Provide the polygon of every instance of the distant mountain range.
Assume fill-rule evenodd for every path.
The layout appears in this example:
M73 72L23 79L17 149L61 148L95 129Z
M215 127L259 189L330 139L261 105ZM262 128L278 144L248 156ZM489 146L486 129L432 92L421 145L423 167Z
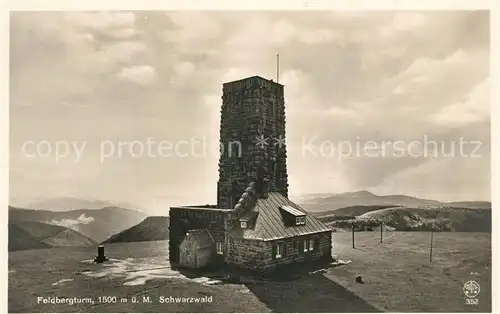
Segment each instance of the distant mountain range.
M300 204L305 209L311 212L318 212L333 211L342 208L354 206L408 206L412 207L419 206L443 206L471 208L491 208L491 202L475 201L452 202L448 203L434 200L422 199L415 197L404 195L386 195L382 196L376 195L368 191L364 190L363 191L351 192L339 194L317 194L305 195L297 197L296 202Z
M169 218L162 216L147 217L146 213L117 206L111 206L109 202L97 201L88 201L71 198L64 198L57 200L47 200L32 205L38 210L9 206L9 250L85 245L105 243L168 240ZM487 231L491 220L491 203L470 201L446 203L403 195L392 195L380 196L367 191L360 191L338 194L311 194L294 201L327 223L336 223L343 219L345 224L354 218L368 221L376 219L392 222L402 220L411 221L413 225L422 225L421 221L434 220L432 211L422 210L428 208L444 212L447 220L453 220L453 230L469 230L467 223L484 225ZM385 210L396 207L396 210ZM400 228L407 228L401 224Z
M33 249L38 249L56 247L74 247L95 245L97 242L89 238L74 230L65 227L32 221L30 222L9 223L8 228L9 233L8 242L8 251L15 251Z
M491 208L472 208L448 206L424 206L420 207L390 206L352 206L348 207L326 212L313 213L319 219L340 231L344 229L351 229L353 225L357 231L367 231L378 229L381 224L388 226L398 231L432 231L479 232L491 232L492 228L492 213Z
M157 216L152 216L147 218L138 224L132 227L122 231L106 240L102 243L136 242L147 241L151 241L168 240L169 236L169 217Z
M9 223L32 222L38 222L65 227L77 231L83 235L96 241L100 242L121 231L135 225L147 217L147 214L139 211L113 206L109 206L99 209L82 209L63 211L56 211L39 209L39 210L20 208L9 206Z
M107 207L120 207L124 208L133 209L137 207L127 203L119 202L121 203L116 203L99 200L87 200L78 198L70 197L61 197L57 198L45 199L34 202L28 204L24 204L18 207L29 209L41 209L53 211L67 211L81 209L99 209Z

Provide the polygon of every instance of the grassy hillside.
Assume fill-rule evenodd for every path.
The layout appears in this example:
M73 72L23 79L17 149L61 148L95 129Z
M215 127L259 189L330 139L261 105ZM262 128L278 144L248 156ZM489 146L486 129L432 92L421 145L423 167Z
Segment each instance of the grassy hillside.
M349 218L353 218L364 214L369 212L387 208L394 207L393 205L357 205L355 206L351 206L333 210L318 212L312 214L318 217L322 217L325 222L329 220L325 218L329 216L331 220L338 220L343 217Z
M338 267L329 277L386 312L446 312L450 313L471 312L491 312L492 258L491 234L483 233L434 233L433 262L429 262L429 246L430 234L426 232L396 232L394 236L379 243L377 234L370 232L360 232L356 234L356 248L352 249L351 233L338 233L334 235L335 252L341 259L353 261L348 267ZM481 291L478 297L479 305L467 305L462 290L464 283L469 280L474 280L480 284ZM353 280L358 275L362 276L365 284L358 284Z
M457 207L473 209L491 209L492 204L490 203L492 202L476 201L465 201L461 202L453 202L445 203L446 206L451 207Z
M103 242L104 243L134 242L146 241L150 241L167 240L169 237L169 217L156 216L154 217L148 217L140 223L113 236Z
M39 222L24 222L20 223L9 223L9 242L8 247L9 251L13 251L67 246L75 247L82 246L88 246L96 244L96 242L89 238L73 230L61 226L57 226Z
M38 239L45 239L56 235L66 229L65 227L54 225L38 222L24 222L16 224L21 228L32 236Z
M89 238L84 236L77 232L73 230L65 228L65 229L56 235L45 239L44 238L43 242L50 245L54 247L64 247L69 246L73 247L78 246L91 246L98 243L93 240Z
M30 234L19 226L15 224L8 224L8 252L13 251L26 250L37 249L50 248L51 245L44 243L40 241L35 237Z
M12 207L9 206L9 222L13 223L26 222L41 222L53 225L57 225L74 230L98 242L102 241L123 230L131 227L143 220L147 216L145 213L114 206L105 207L101 209L83 209L67 211L34 210Z
M382 223L394 228L399 231L428 231L432 230L439 231L470 232L491 232L491 209L477 209L446 207L390 207L385 209L371 210L367 211L359 216L346 218L333 215L319 216L321 220L335 227L349 229L354 225L356 230L371 230L377 228ZM357 212L361 212L360 208L356 208Z
M410 196L402 195L384 195L382 196L376 195L368 191L359 191L355 192L351 192L339 194L334 194L329 196L325 196L314 198L307 198L302 205L307 210L311 212L320 212L338 210L336 209L357 206L417 206L428 205L428 206L441 204L440 202L433 200L422 199Z
M350 233L336 233L332 243L336 257L351 263L289 281L274 281L239 284L222 283L216 284L207 284L208 278L188 277L170 267L168 260L168 241L133 243L119 243L106 245L106 254L110 259L109 263L98 265L92 264L92 258L95 254L95 248L34 250L10 253L8 263L8 312L43 312L152 313L157 312L196 313L200 312L221 313L250 312L317 313L418 312L439 312L450 313L491 312L491 274L491 234L469 233L435 233L433 262L429 262L429 232L396 232L394 236L379 244L377 234L370 232L356 233L356 249L352 248ZM128 302L105 302L66 304L39 304L34 296L85 297L95 300L107 291L109 295L128 298ZM159 303L159 296L213 296L213 302L203 303ZM467 305L462 288L467 280L474 280L480 284L480 292L477 305ZM150 297L152 302L131 302L132 296L140 300L144 297ZM360 274L365 284L356 283L355 279Z
M440 206L457 207L481 209L491 208L491 202L471 201L455 202L449 203L403 195L377 195L367 191L359 191L346 193L325 195L315 195L311 197L303 196L298 202L307 210L311 212L320 212L333 211L345 208L361 206L399 206L410 207L433 206Z

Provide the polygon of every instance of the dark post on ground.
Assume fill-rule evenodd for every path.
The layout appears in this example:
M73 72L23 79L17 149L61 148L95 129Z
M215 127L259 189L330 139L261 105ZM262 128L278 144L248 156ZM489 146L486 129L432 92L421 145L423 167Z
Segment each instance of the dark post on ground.
M355 225L353 222L352 227L352 247L355 248L355 232L354 227L355 229Z
M94 262L99 263L101 263L108 260L105 255L105 249L103 245L99 245L101 246L98 246L98 251L97 255L94 260Z
M432 262L432 258L433 242L433 231L431 231L430 244L430 252L429 254L430 262Z
M380 243L384 242L383 241L383 224L381 224L380 227Z
M361 277L360 275L356 277L355 280L357 283L363 284L364 283L362 279L362 275Z

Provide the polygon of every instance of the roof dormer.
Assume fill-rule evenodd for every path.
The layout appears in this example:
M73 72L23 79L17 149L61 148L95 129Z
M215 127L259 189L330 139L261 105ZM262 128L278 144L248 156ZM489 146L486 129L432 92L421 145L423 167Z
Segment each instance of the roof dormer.
M279 207L282 213L282 216L286 225L291 226L301 226L306 224L306 216L305 212L293 207L285 205Z
M251 229L258 215L258 213L250 210L251 211L247 211L238 221L241 228L242 229Z

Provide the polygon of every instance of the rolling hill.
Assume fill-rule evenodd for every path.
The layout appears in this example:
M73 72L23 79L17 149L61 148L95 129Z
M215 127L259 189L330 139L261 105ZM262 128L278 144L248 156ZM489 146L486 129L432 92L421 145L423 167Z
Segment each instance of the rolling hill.
M82 209L65 211L36 210L13 207L9 206L9 223L32 222L40 222L52 225L62 226L77 231L83 235L98 242L102 241L123 230L131 227L143 220L147 216L145 213L114 206L110 206L99 209Z
M167 240L169 237L169 217L157 216L151 216L153 217L148 217L138 224L130 228L116 234L111 237L103 242L104 243L133 242L148 241L152 241Z
M332 213L342 208L344 212L340 215L348 215L345 208L363 206L367 209L371 206L401 206L410 207L433 206L444 206L483 209L491 208L491 202L468 201L447 203L434 200L422 199L415 197L404 195L387 195L379 196L367 191L348 192L347 193L326 195L326 194L311 197L303 196L301 206L305 209L311 212L321 212L323 216L327 211Z
M319 212L313 212L312 215L319 217L354 217L362 215L368 212L374 211L386 208L394 207L394 205L358 205L354 206L350 206L337 209Z
M8 224L8 251L17 251L21 250L38 249L49 248L52 246L40 241L35 237L30 234L22 228L16 224Z
M83 235L76 231L64 227L38 222L22 222L18 223L9 223L9 229L8 250L13 251L48 248L55 247L77 247L95 245L95 241Z
M349 229L354 225L356 230L372 230L378 228L381 223L396 229L398 231L428 231L432 230L437 231L472 232L491 232L492 224L492 213L491 209L481 209L457 207L389 207L378 209L372 206L358 206L338 210L343 213L360 214L358 215L337 215L329 213L326 215L315 215L322 221L334 227L342 229ZM363 209L367 212L362 213Z

